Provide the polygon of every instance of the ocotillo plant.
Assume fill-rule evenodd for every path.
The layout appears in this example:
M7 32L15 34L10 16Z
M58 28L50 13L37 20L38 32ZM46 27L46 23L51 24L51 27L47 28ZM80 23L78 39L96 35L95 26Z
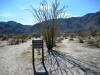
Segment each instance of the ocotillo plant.
M53 2L51 2L51 7L50 4L47 3L46 0L43 0L41 3L39 8L38 9L34 9L32 6L32 13L36 20L37 19L38 20L41 26L42 30L42 34L46 43L48 50L52 50L55 45L56 41L57 27L57 19L61 17L62 15L63 17L62 12L64 15L64 11L65 7L63 6L64 7L60 8L60 2L57 0L56 0Z

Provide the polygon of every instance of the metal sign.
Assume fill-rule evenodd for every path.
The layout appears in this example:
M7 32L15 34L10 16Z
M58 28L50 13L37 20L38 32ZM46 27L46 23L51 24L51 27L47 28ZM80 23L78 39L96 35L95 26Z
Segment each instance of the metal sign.
M43 44L43 40L32 40L32 61L33 63L34 75L44 75L48 75L48 73L44 65L44 51ZM42 63L44 68L46 72L44 72L40 74L41 73L38 74L38 72L36 72L35 65L35 58L34 54L35 48L41 48L42 52Z
M35 48L43 48L43 40L32 40L32 47Z
M32 53L33 63L33 65L35 61L34 56L34 52L35 48L41 48L42 50L42 61L44 64L44 51L43 44L43 40L32 40Z

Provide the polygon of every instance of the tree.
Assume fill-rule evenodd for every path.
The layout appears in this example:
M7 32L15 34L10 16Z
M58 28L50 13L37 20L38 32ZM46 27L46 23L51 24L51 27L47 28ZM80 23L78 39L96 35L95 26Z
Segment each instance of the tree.
M65 7L63 6L62 8L58 8L60 7L60 2L57 0L56 0L53 2L51 2L51 8L49 5L46 1L47 0L43 0L42 3L41 3L39 8L38 9L34 9L32 6L32 13L36 20L37 19L38 20L41 26L42 30L42 34L44 39L46 43L46 45L48 49L48 50L52 50L56 42L57 27L57 19L61 17L63 15L61 14L65 12L64 11Z

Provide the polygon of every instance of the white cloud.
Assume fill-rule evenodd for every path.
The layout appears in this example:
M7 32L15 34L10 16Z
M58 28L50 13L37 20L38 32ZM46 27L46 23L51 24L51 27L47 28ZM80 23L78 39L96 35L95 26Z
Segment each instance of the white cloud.
M10 17L14 16L10 13L4 13L0 14L1 17Z
M65 13L65 15L68 19L69 18L73 16L69 13Z
M17 7L21 10L25 10L25 8L26 7L22 6Z
M71 18L73 16L69 13L64 12L66 13L61 13L60 17L61 16L63 18Z
M66 13L62 13L60 16L62 17L59 18L66 18L77 17L82 17L80 16L73 16L72 14L68 13L64 12Z
M42 9L46 8L44 9L51 9L51 6L43 5L41 5L40 8Z

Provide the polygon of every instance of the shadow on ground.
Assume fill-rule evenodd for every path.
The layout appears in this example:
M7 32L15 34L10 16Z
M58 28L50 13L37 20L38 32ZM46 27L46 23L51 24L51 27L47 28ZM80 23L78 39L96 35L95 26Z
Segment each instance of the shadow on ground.
M44 63L42 62L39 64L43 63L42 64L45 70L45 72L38 72L37 73L35 69L34 63L33 66L34 72L36 72L36 73L34 74L37 75L100 75L100 73L96 72L95 69L94 69L90 67L91 65L85 62L81 61L77 59L76 59L70 55L69 54L54 50L49 50L47 56L44 57Z
M45 71L46 72L37 72L35 67L35 63L33 63L33 65L34 75L49 75L44 63L43 61L42 63L43 67Z

